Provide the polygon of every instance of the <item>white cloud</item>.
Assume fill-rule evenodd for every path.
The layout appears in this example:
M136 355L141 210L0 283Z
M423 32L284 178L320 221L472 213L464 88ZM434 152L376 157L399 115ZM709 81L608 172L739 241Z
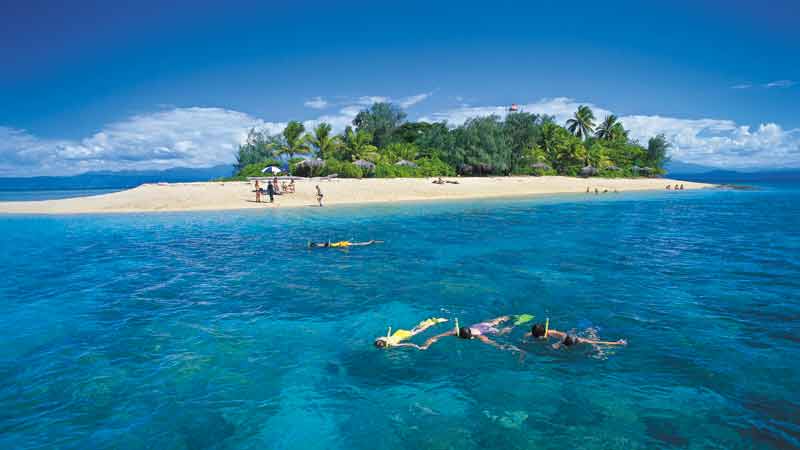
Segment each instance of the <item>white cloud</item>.
M740 125L730 120L710 119L683 119L655 116L634 115L619 118L625 127L630 130L631 137L646 143L649 138L657 134L663 133L672 146L670 157L680 161L721 167L742 168L775 167L800 167L800 129L784 130L779 124L767 123L754 127L747 125Z
M234 162L235 147L243 141L249 129L253 127L264 129L271 133L279 132L285 125L281 123L265 122L240 112L216 108L197 108L179 108L148 114L134 116L124 121L112 123L99 132L80 140L63 140L41 139L23 130L0 127L0 154L3 162L0 166L0 175L67 175L91 170L158 169L174 167L203 167Z
M433 94L431 93L422 93L414 96L407 97L398 101L399 107L406 109L411 107L425 100Z
M764 87L769 88L784 88L793 86L798 83L794 82L796 81L788 80L778 80L765 84Z
M304 102L304 106L315 109L322 109L326 108L329 104L329 102L319 96L318 96Z
M390 97L380 96L362 96L354 100L353 103L364 106L370 106L374 103L383 103L392 101Z
M742 83L744 84L739 84L731 86L732 89L747 89L752 87L752 84L748 83Z

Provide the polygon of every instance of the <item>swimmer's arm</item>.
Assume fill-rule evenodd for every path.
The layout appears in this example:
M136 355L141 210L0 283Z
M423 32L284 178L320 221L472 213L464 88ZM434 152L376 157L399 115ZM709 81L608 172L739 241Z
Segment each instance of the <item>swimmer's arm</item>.
M549 331L548 329L547 338L552 337L557 339L562 340L566 337L566 333L557 330L551 329Z
M443 337L450 336L454 336L455 332L451 330L451 331L446 332L432 337L427 340L419 349L422 350L426 350L433 344Z
M623 345L621 346L627 345L627 341L623 339L616 341L610 342L612 341L604 341L587 339L583 338L579 338L579 342L594 345L609 345L607 346Z
M477 336L477 339L484 343L492 346L498 349L503 350L509 350L523 352L522 350L510 344L500 344L492 340L485 336Z
M411 347L415 348L419 350L422 350L423 348L413 343L399 343L397 344L393 344L392 346L393 348L400 347Z

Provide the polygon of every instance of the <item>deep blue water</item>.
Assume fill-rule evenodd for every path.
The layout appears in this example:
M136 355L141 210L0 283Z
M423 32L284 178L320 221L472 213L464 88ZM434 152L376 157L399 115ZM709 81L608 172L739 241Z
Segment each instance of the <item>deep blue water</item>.
M0 448L178 448L381 449L784 448L800 446L800 188L785 183L753 191L666 192L515 200L245 212L0 218ZM605 339L627 338L629 346L600 353L590 348L559 350L540 344L520 344L522 328L503 340L525 348L526 359L471 341L446 338L426 352L404 349L376 350L371 341L388 327L408 327L433 314L471 323L510 312L551 317L551 327L582 332L591 326ZM306 239L386 239L383 245L341 251L304 249Z

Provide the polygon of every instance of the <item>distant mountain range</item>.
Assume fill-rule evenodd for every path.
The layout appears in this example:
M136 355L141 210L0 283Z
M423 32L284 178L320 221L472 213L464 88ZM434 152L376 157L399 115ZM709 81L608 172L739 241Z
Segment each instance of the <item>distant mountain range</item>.
M206 181L231 176L233 172L233 165L219 165L205 168L175 168L163 170L125 171L94 171L72 176L7 177L0 177L0 190L13 191L61 190L94 189L123 189L135 187L145 183L170 182L189 182Z
M672 178L683 179L689 181L698 181L722 183L748 182L767 181L777 182L800 181L800 169L793 168L777 169L731 170L676 161L671 161L666 164L667 176Z

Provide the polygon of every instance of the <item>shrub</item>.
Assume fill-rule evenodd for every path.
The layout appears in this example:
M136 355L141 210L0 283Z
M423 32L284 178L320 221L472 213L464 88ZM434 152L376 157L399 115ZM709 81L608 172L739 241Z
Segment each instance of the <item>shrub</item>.
M449 165L439 159L440 158L433 157L431 158L422 158L417 161L418 167L416 176L426 177L449 176L454 176L456 173L454 169Z
M363 178L363 172L361 168L353 163L348 163L346 162L341 165L339 173L339 177L346 178Z
M337 174L341 172L341 167L343 163L342 161L335 159L329 159L325 161L325 166L322 168L321 175L325 176L333 174Z
M377 163L374 173L377 178L394 178L399 176L396 168L398 167L391 164L383 163Z

